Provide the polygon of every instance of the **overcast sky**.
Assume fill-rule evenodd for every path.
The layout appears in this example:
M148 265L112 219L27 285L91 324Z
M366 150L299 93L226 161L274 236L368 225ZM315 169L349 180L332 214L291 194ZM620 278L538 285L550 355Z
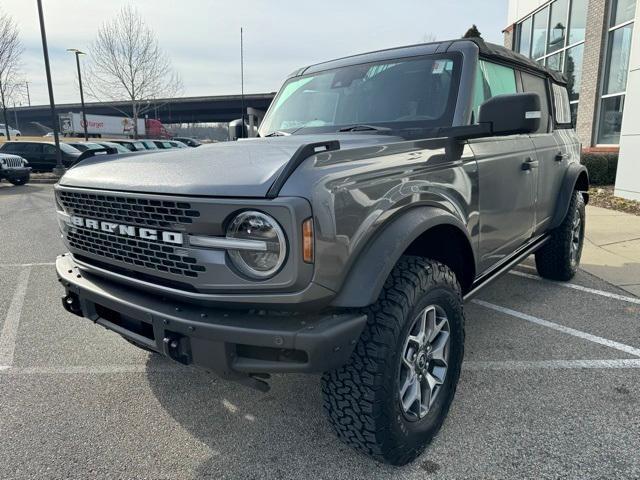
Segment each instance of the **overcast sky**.
M66 48L88 49L100 25L115 15L121 6L127 3L135 5L148 24L157 34L160 44L183 79L184 96L211 95L239 93L239 32L241 25L245 32L245 93L257 93L275 91L290 72L304 65L361 52L422 42L427 34L439 39L459 38L472 23L476 23L485 40L502 43L502 29L506 26L507 0L328 0L321 1L259 0L232 1L204 0L43 0L44 9L56 103L78 102L74 56ZM0 10L13 16L19 26L24 47L23 70L30 86L32 104L48 103L36 0L0 0Z

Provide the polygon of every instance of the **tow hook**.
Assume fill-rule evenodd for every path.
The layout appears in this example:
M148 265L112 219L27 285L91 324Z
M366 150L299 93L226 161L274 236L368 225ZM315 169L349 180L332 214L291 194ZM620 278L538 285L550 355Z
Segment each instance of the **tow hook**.
M163 349L165 355L180 363L187 365L192 363L192 358L189 340L188 338L173 332L165 332L165 336L163 339Z
M62 303L64 308L69 312L75 315L83 317L82 310L79 299L77 295L73 293L70 293L63 297L62 298Z

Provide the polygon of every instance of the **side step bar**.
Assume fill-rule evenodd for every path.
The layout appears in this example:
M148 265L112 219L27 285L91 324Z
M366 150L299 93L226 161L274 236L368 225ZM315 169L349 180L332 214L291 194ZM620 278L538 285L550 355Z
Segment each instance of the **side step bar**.
M516 251L514 255L484 274L474 281L470 290L464 295L463 300L467 301L477 295L482 289L496 280L509 271L515 266L525 260L529 255L533 253L545 244L549 239L549 235L544 235L533 240Z

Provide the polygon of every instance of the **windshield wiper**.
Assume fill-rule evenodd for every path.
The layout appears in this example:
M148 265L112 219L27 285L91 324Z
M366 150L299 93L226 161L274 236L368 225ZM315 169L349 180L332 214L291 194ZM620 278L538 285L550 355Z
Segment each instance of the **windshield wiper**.
M358 125L353 125L345 127L339 129L338 132L349 132L370 131L390 131L391 129L386 127L382 127L362 124Z
M277 130L275 131L270 133L264 136L265 138L268 137L286 136L290 136L292 134L283 131L279 131Z

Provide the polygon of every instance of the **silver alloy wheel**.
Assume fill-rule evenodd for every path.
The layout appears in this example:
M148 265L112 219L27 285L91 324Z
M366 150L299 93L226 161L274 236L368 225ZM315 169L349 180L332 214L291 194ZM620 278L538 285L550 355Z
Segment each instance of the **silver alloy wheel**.
M406 418L411 421L418 421L428 413L438 395L446 377L448 366L450 335L450 328L447 316L442 307L431 305L422 310L415 319L403 346L399 377L399 400Z
M582 222L580 216L578 212L573 222L571 236L571 262L572 266L577 265L578 261L578 257L580 252L581 236Z

